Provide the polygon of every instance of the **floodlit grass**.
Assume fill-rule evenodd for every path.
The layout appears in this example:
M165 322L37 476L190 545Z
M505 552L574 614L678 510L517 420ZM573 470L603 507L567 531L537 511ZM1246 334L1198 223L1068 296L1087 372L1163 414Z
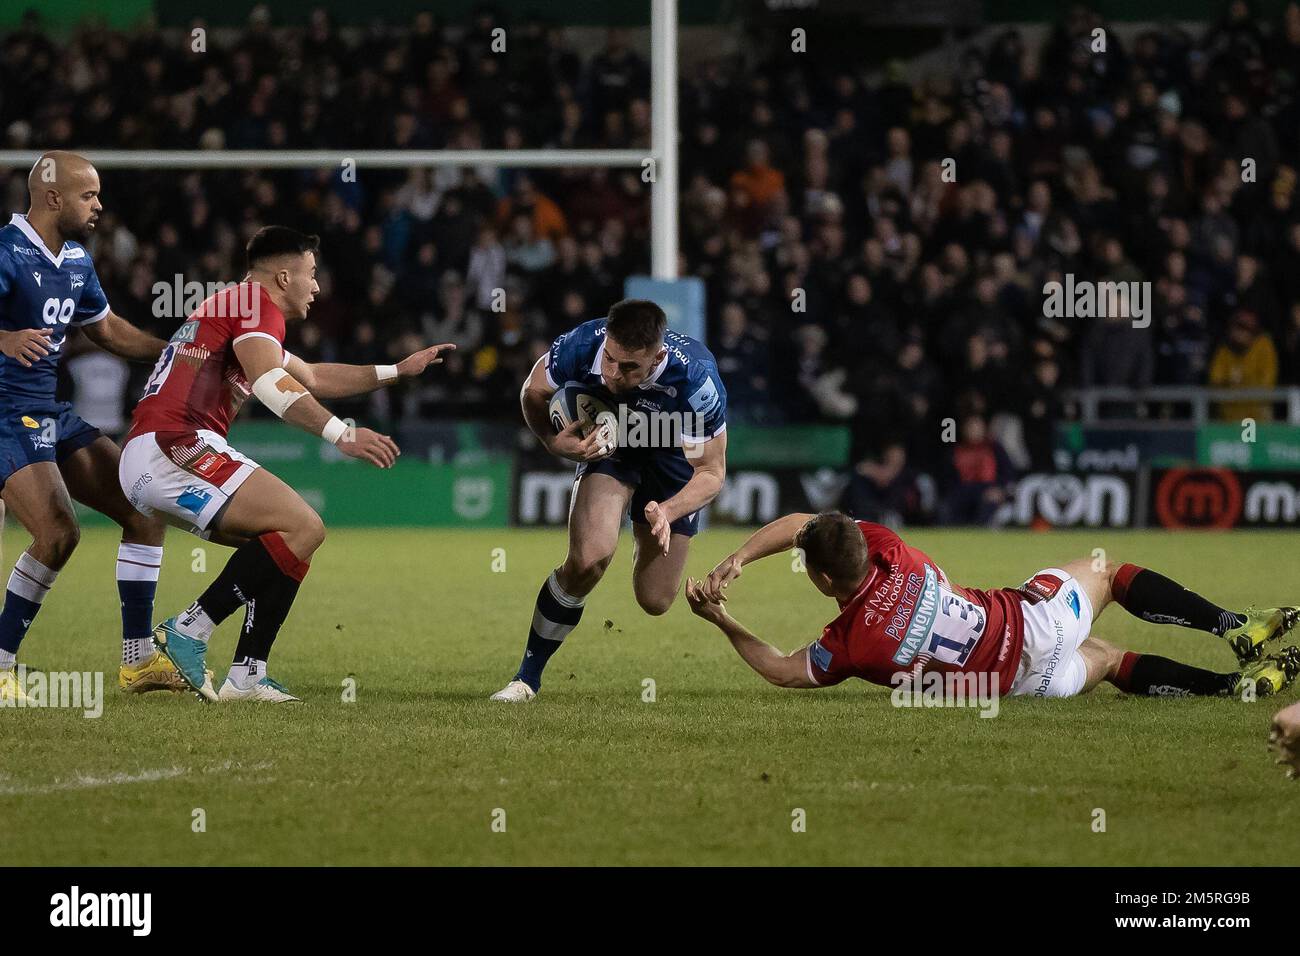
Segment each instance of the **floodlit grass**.
M0 710L0 815L10 836L6 864L1070 864L1107 865L1284 863L1297 857L1300 790L1272 765L1263 743L1276 701L1127 699L1109 687L1077 700L1005 700L996 719L981 719L976 710L892 708L887 690L852 681L828 691L790 691L769 687L743 664L718 632L692 617L683 601L661 619L641 614L631 595L629 540L589 602L583 624L551 662L541 697L524 708L489 703L518 664L538 585L563 554L563 534L546 531L335 530L318 556L273 656L271 673L307 700L299 706L206 706L189 696L155 694L129 699L116 691L119 619L113 578L114 534L90 528L29 635L19 660L34 668L105 671L108 699L100 720L64 710ZM1229 607L1300 600L1294 534L1006 533L930 530L909 534L961 584L1016 585L1038 569L1105 547L1111 558L1151 565ZM732 588L731 612L785 650L814 639L835 611L782 556L751 567ZM1233 665L1228 649L1205 634L1144 624L1112 606L1094 630L1114 643L1225 670ZM229 553L208 545L206 572L192 571L194 538L172 534L160 589L159 619L190 603ZM743 539L740 532L715 530L696 538L689 569L699 575ZM240 622L232 617L215 636L209 661L222 679ZM7 565L28 540L13 527L4 534ZM505 548L506 572L492 572L492 549ZM795 808L806 811L806 833L791 832ZM355 677L356 703L342 701L347 677ZM206 833L191 831L197 808L206 812ZM1105 811L1106 832L1092 831L1097 808ZM656 701L643 702L645 679L653 679ZM505 833L491 827L497 809L504 810Z

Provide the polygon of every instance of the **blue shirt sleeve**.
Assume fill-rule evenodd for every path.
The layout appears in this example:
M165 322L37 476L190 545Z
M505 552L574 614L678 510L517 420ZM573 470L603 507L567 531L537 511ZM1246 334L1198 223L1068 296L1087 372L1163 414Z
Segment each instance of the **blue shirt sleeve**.
M715 366L709 364L700 382L693 382L687 397L696 427L686 431L697 431L703 429L702 434L683 434L685 440L698 442L710 439L725 429L725 423L727 396L726 391Z
M549 350L546 371L549 383L557 389L562 387L566 382L580 378L578 371L582 356L580 328L575 328L555 339Z
M12 255L6 251L0 250L0 299L4 299L8 296L13 285L14 267Z
M94 322L105 317L109 309L109 305L100 283L96 272L91 264L86 276L85 284L72 320L72 325L80 326Z

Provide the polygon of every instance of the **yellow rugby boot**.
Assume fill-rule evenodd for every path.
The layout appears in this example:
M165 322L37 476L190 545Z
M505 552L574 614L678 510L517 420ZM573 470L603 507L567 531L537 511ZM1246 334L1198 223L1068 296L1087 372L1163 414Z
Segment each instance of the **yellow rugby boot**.
M1268 656L1246 666L1241 673L1241 682L1253 680L1257 697L1266 697L1279 693L1289 687L1300 672L1300 648L1293 646L1284 647L1278 654ZM1238 690L1242 686L1239 681Z
M1265 643L1282 638L1300 622L1300 608L1295 607L1259 608L1249 607L1243 612L1246 619L1245 623L1224 633L1223 638L1235 653L1240 664L1244 665L1259 658L1263 652Z
M22 684L13 667L0 670L0 706L18 706L26 703L27 697L23 689Z

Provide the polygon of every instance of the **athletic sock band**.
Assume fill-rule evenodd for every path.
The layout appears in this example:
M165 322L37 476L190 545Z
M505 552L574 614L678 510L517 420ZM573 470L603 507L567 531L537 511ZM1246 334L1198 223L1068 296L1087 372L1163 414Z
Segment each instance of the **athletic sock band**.
M525 651L516 678L527 684L535 691L540 688L542 673L551 656L558 650L564 640L580 622L583 613L585 599L570 595L560 586L554 570L539 590Z
M163 552L162 547L123 542L119 546L115 571L121 610L123 649L121 662L131 666L151 656L153 652L151 637L153 625L153 611Z
M37 605L41 604L58 577L58 572L49 568L31 556L29 552L25 552L17 559L8 583L8 590Z
M29 552L24 552L17 560L9 579L3 607L0 611L0 652L4 652L3 662L6 667L12 665L16 653L47 595L58 577L58 572L49 568L31 556Z

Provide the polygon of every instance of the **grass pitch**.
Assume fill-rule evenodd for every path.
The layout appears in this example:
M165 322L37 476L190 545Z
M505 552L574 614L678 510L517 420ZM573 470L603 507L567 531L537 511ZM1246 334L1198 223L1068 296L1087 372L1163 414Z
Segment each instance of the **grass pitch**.
M564 535L548 531L334 530L316 560L272 660L271 673L308 701L301 706L204 706L188 695L121 696L116 689L119 620L113 575L116 535L89 529L28 637L20 660L35 668L105 671L107 701L100 720L65 710L0 710L0 816L10 834L6 864L337 864L1063 864L1108 865L1285 863L1300 852L1300 789L1272 765L1263 741L1278 701L1134 699L1106 688L1066 701L1005 700L997 719L981 719L975 710L893 708L887 691L854 680L830 690L790 691L768 687L739 660L720 633L692 617L683 601L657 620L640 613L631 595L629 535L576 633L552 661L541 698L522 708L488 703L518 663L538 584L563 555ZM1294 534L914 531L908 535L962 584L1015 585L1040 568L1105 548L1111 558L1151 565L1229 607L1300 600ZM732 588L731 612L784 650L813 639L836 610L779 556L751 567ZM1225 670L1233 664L1226 646L1198 632L1143 624L1112 606L1095 632L1123 645ZM226 549L206 545L206 571L194 571L196 538L170 535L158 616L185 606L225 562ZM699 575L744 538L740 532L715 530L696 538L688 571ZM222 679L240 622L232 618L216 635L209 661ZM4 535L6 569L28 539L13 527ZM355 678L356 702L342 701L348 676ZM796 809L804 810L806 832L791 832ZM495 548L504 548L505 572L492 571ZM192 832L196 809L204 810L206 831ZM1105 832L1093 832L1096 809L1105 810ZM655 702L644 702L646 678L654 680Z

